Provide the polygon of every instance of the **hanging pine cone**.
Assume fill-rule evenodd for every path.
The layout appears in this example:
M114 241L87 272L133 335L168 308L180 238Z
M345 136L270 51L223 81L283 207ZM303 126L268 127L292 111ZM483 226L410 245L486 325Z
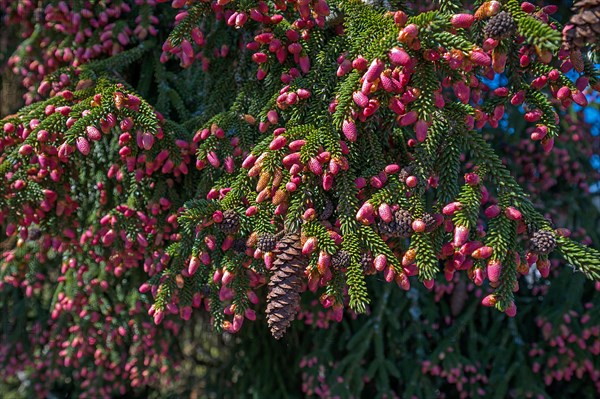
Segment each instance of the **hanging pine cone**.
M333 214L334 210L335 207L333 202L329 199L327 199L324 206L322 211L320 212L319 217L320 220L326 220L330 218Z
M373 258L370 253L363 253L359 262L365 275L369 275L376 274L377 272L373 265Z
M425 232L430 232L434 230L437 226L437 221L435 217L432 214L428 213L424 213L421 219L425 223L426 229L425 227Z
M302 284L302 274L308 263L308 258L302 254L302 245L300 239L300 235L295 233L288 233L280 241L274 251L275 257L273 264L274 273L271 277L269 283L269 292L267 298L267 305L266 309L267 319L272 334L275 339L280 339L284 335L286 330L294 319L298 310L300 299L300 291Z
M331 262L332 267L336 269L341 269L341 270L345 269L349 266L350 262L350 254L346 251L342 250L337 252L337 253L333 255Z
M381 234L391 236L395 236L396 234L397 228L397 224L394 219L392 221L388 223L382 220L379 220L376 225L377 229L377 231Z
M234 234L238 232L241 224L239 215L233 209L229 209L223 212L223 220L218 226L221 231L226 234Z
M556 240L553 233L551 231L543 230L539 230L532 235L530 242L530 247L532 251L541 254L548 254L553 251L556 245Z
M409 237L413 232L412 226L413 218L410 212L403 209L399 209L395 212L394 217L396 225L394 234L399 237Z
M276 244L276 239L274 235L270 233L262 233L258 238L256 245L257 249L261 250L263 252L269 252L273 250L275 248Z
M563 39L571 50L581 48L588 44L594 44L599 42L600 34L600 0L582 0L575 3L573 7L574 14L563 30Z
M517 26L511 14L505 11L501 11L501 12L494 16L489 20L484 28L484 33L489 37L496 39L502 39L508 37L516 31Z

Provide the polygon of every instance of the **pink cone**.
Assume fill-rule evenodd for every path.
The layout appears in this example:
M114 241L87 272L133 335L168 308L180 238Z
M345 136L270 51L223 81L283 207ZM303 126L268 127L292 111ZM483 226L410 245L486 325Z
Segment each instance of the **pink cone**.
M502 265L500 261L498 260L492 260L488 262L487 267L487 272L488 278L490 282L494 283L499 282L502 269Z

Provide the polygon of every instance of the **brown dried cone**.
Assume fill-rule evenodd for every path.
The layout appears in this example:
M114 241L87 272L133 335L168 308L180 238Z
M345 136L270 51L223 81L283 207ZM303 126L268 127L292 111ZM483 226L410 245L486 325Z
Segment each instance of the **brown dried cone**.
M394 214L394 220L396 224L395 231L395 235L402 238L411 236L413 232L412 226L413 218L410 212L406 210L402 209L398 209Z
M511 35L516 31L517 27L516 23L510 13L502 11L494 16L489 20L484 28L484 33L489 37L496 39L502 39L507 37Z
M539 230L534 233L530 240L530 249L534 252L541 254L548 254L554 250L556 246L556 240L553 232L545 230Z
M328 198L325 203L323 209L319 215L319 219L322 220L326 220L330 218L332 216L335 209L333 202Z
M573 7L574 14L563 30L563 39L571 50L575 50L583 47L587 44L594 44L599 42L600 34L600 0L582 0L576 2Z
M435 216L430 213L424 213L422 217L423 222L425 223L426 227L425 232L430 232L434 230L437 226L437 221L435 217Z
M275 248L276 244L276 239L274 235L270 233L266 232L268 233L264 233L259 236L256 243L256 247L263 252L269 252L273 250Z
M369 253L363 253L360 260L360 264L365 275L371 275L376 274L376 270L373 265L373 258L371 254Z
M232 209L229 209L223 212L223 220L218 226L223 233L228 234L234 234L238 232L241 224L240 218L236 211Z
M294 319L298 310L300 299L300 291L302 284L302 275L308 263L308 258L302 254L302 246L299 233L287 233L278 244L274 251L275 257L273 264L273 268L274 272L271 277L268 285L269 289L266 311L268 324L272 334L275 339L280 339L284 335L286 330Z
M342 270L346 269L349 265L351 260L350 255L347 251L343 250L336 252L333 256L331 260L331 264L333 268Z

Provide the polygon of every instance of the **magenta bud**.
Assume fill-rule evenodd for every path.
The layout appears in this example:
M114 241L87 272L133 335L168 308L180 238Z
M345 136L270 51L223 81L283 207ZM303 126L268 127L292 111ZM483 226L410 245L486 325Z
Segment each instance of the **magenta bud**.
M428 124L424 120L420 120L416 122L415 126L415 130L417 141L422 142L426 140L428 129Z
M473 281L476 286L481 286L483 283L485 278L483 269L479 268L476 268L473 274Z
M274 258L274 254L271 252L269 252L264 254L263 260L265 264L266 269L270 271L273 266Z
M387 165L384 170L386 174L395 174L399 172L401 168L400 167L398 164L389 164L391 165Z
M346 138L347 139L352 142L356 141L357 137L357 130L355 122L351 120L344 120L343 122L342 129L343 133Z
M535 263L536 263L538 259L538 255L537 254L532 252L528 252L526 255L526 261L529 266L531 266Z
M456 28L461 28L466 29L470 28L473 23L475 19L474 15L468 14L456 14L452 16L451 20L451 24Z
M557 91L556 96L556 98L562 101L571 97L571 91L567 86L563 86Z
M23 144L19 149L19 151L18 151L20 155L28 155L32 153L33 152L33 148L32 146L28 144Z
M408 15L403 11L395 11L393 15L394 23L398 25L399 27L403 27L406 23L408 19Z
M524 91L518 91L511 99L511 104L516 106L522 104L525 98L525 94Z
M459 252L462 254L466 256L470 255L477 249L481 247L482 247L482 243L478 241L468 241L460 247Z
M488 246L484 246L479 248L474 251L473 252L471 256L475 259L485 259L489 258L492 254L493 252L493 248Z
M286 144L287 141L285 137L286 136L279 136L275 137L271 142L269 146L270 149L274 151L283 148Z
M517 308L514 302L511 302L509 306L504 310L505 314L509 317L515 317L517 312Z
M379 76L383 71L385 67L384 63L378 59L374 59L367 70L364 75L364 79L369 82L374 82L377 78L378 80Z
M156 325L159 325L162 321L164 318L164 312L160 311L156 311L153 316L153 320Z
M372 204L366 201L358 211L356 217L357 220L364 224L371 224L374 218L374 208Z
M90 147L89 143L86 138L82 137L77 137L76 140L76 146L79 152L84 155L84 156L89 154L90 152Z
M141 137L141 141L142 147L144 150L148 151L153 147L154 141L155 140L153 135L152 134L148 132L144 132Z
M101 136L101 133L96 127L92 126L87 126L86 128L87 138L93 141L97 141L100 140Z
M408 126L415 123L418 119L418 114L416 111L412 110L400 117L400 118L399 122L400 126Z
M301 88L297 90L297 94L300 99L306 99L310 97L311 96L311 92L305 89Z
M249 308L247 308L244 313L244 315L247 319L252 321L256 320L256 314L254 310Z
M501 210L501 208L497 205L490 205L484 212L484 213L486 217L491 219L496 217L500 214Z
M391 97L388 103L388 106L394 113L398 115L402 115L406 113L406 108L405 106L400 99L396 97Z
M382 188L384 184L384 182L377 176L373 176L370 180L370 185L375 188L378 189Z
M522 219L522 215L520 211L515 208L511 206L510 206L505 209L505 214L507 218L512 220L517 221Z
M454 234L453 245L456 247L460 247L465 244L468 239L469 233L469 228L465 226L456 226L454 230Z
M317 264L319 272L322 276L325 272L325 268L326 269L330 267L331 260L331 256L329 255L325 252L320 252Z
M539 272L542 277L546 278L549 276L550 268L550 262L546 259L538 259L536 263L536 266Z
M322 186L325 191L328 191L332 189L333 187L334 179L333 175L329 173L324 173L322 179Z
M200 259L203 265L209 265L211 261L210 255L206 252L204 252L200 254Z
M311 172L319 176L323 174L323 169L321 163L315 158L311 158L308 163L308 166Z
M376 270L380 272L384 270L387 266L387 259L385 255L381 254L376 256L373 262L373 264Z
M221 210L217 210L212 214L212 218L215 223L221 223L223 220L223 213Z
M278 122L279 118L277 112L277 111L272 109L267 112L267 118L270 124L276 125Z
M225 270L222 276L221 281L223 285L227 285L233 281L235 277L235 275L228 270Z
M582 75L577 79L575 84L577 89L580 91L584 91L585 89L589 84L589 78L586 78L588 77Z
M187 270L189 275L192 276L195 274L199 267L201 263L199 258L195 256L192 256L189 261Z
M26 187L26 183L25 181L21 179L17 179L14 183L14 189L16 190L20 190Z
M406 180L406 184L409 188L413 188L417 186L418 182L418 180L416 176L408 176Z
M587 106L588 105L588 101L586 96L585 95L585 94L578 90L574 90L571 92L571 96L574 102L579 105L583 107Z
M239 315L237 314L233 316L233 321L229 330L230 333L234 333L238 332L241 328L243 324L244 320L244 315Z
M464 175L465 183L471 186L474 186L479 184L480 182L480 176L475 173L468 173Z
M390 206L386 203L383 203L379 206L378 211L379 215L381 219L387 223L388 223L392 222L394 218L392 210Z
M451 216L452 215L456 212L462 209L462 204L459 202L452 202L444 207L442 211L443 214L447 216Z
M306 209L302 217L303 217L304 220L309 221L314 220L316 216L316 212L314 208L311 207L311 208Z
M429 290L431 290L433 288L435 281L432 279L428 280L424 280L423 283L425 287Z
M471 52L470 57L471 61L480 66L490 66L492 60L490 56L486 53L481 50L476 50Z
M303 244L302 253L304 255L308 255L312 253L316 248L317 241L315 237L309 237L306 241L304 245Z
M494 294L491 294L483 298L482 302L481 302L483 306L490 307L496 306L497 300Z
M426 228L426 224L422 221L424 220L417 219L413 221L412 225L412 229L417 233L421 233L425 232Z
M292 165L300 163L300 155L302 155L298 152L294 152L285 156L282 161L283 165L288 168L291 168Z
M190 319L192 314L192 308L189 306L185 306L180 309L180 316L183 320L187 320L186 321Z
M395 277L395 273L393 269L394 268L387 266L384 270L384 278L387 283L394 281Z
M288 148L289 146L290 150L296 152L296 151L300 151L302 147L306 144L306 141L304 140L296 140L289 143Z
M353 93L353 99L354 101L359 107L364 108L368 106L369 104L369 99L364 93L360 91L357 91Z
M500 277L502 269L502 265L500 261L498 260L490 260L487 264L487 269L486 267L487 274L489 281L493 283L497 283L500 279Z
M443 257L447 257L451 256L455 253L455 249L452 243L448 242L443 245L441 250L442 254Z
M367 183L366 184L366 179L363 177L358 177L359 178L355 179L355 182L354 182L357 189L361 189L365 187Z
M293 192L297 190L297 185L294 183L290 181L291 182L287 182L285 186L287 192Z
M398 66L406 66L410 64L411 58L409 54L403 49L398 47L394 47L389 51L388 56L392 64Z
M549 138L551 139L542 140L542 147L545 153L549 153L552 149L554 145L554 138Z

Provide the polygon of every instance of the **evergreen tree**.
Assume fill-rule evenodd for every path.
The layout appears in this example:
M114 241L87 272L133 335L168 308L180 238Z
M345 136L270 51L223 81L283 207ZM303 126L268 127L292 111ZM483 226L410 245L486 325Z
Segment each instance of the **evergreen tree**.
M214 345L217 336L184 322L208 314L216 332L237 333L247 320L258 319L247 333L267 325L277 340L291 332L303 355L318 350L317 363L308 357L302 363L309 368L334 367L337 380L304 380L305 394L349 396L372 390L375 394L428 397L444 377L461 395L486 396L482 359L455 374L443 374L437 362L483 353L466 343L467 351L452 354L450 341L441 342L439 313L457 318L448 334L485 327L485 320L493 320L498 346L513 338L515 324L478 306L471 299L516 317L515 293L524 285L529 299L544 290L535 276L548 277L555 254L579 273L550 286L587 304L584 309L573 299L554 304L536 320L546 337L555 333L549 320L575 312L581 327L594 317L582 278L600 281L600 252L571 238L569 210L551 216L549 205L537 203L544 195L522 177L533 174L531 159L539 159L539 174L560 172L569 158L579 160L589 175L563 177L587 190L595 177L585 158L590 150L567 139L583 121L571 104L587 107L592 91L600 89L595 36L587 34L597 26L597 2L581 1L565 29L554 16L558 8L511 0L468 3L444 0L428 5L403 2L345 0L259 1L20 1L0 1L4 24L18 25L24 39L8 62L27 89L25 108L3 119L0 145L2 256L0 266L0 304L3 319L2 376L11 385L24 375L29 395L42 396L58 388L83 397L146 396L190 386L177 369L190 358L190 345ZM295 330L312 310L326 314L325 343L348 341L348 346L311 347ZM422 368L397 366L410 360L388 350L412 344L398 326L410 327ZM596 386L564 388L585 393L599 391L600 376L588 364L576 364L571 373L589 373ZM512 374L521 369L520 357L508 351L498 358ZM328 323L341 320L347 314L371 313L366 322L346 321L347 331ZM192 353L202 368L215 365L215 354ZM581 351L599 331L582 327ZM451 303L439 309L431 298L439 298L452 291ZM509 395L545 394L541 385ZM401 386L420 378L429 380L429 387ZM261 391L248 380L240 394ZM461 378L470 373L472 389L466 392ZM597 209L584 210L597 218L589 228L598 232ZM214 369L205 383L223 380ZM595 139L576 129L581 139L593 143ZM588 208L590 198L573 193ZM281 347L272 340L262 350ZM425 360L426 351L434 351L436 358ZM511 387L495 392L503 398ZM525 315L536 312L525 303Z

